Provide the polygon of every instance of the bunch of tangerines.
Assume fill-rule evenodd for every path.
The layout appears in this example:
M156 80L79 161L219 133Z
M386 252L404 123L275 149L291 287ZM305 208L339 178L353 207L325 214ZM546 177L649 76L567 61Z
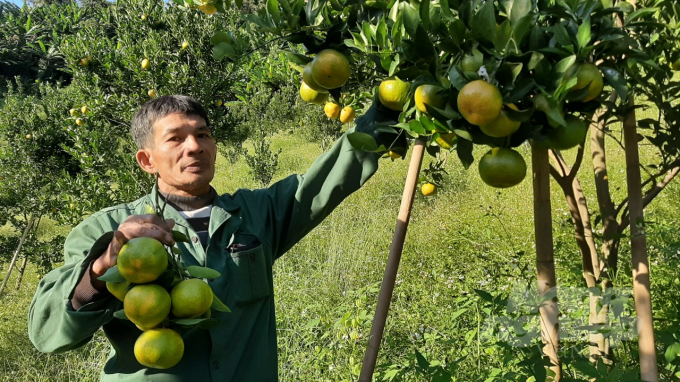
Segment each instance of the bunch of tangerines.
M193 326L210 319L212 308L219 311L229 311L227 307L215 296L211 288L202 278L215 278L220 276L219 272L205 267L183 267L162 243L155 239L147 237L138 237L130 240L120 250L116 265L99 279L106 281L106 288L117 298L123 302L123 309L113 315L118 318L129 320L142 331L134 346L134 353L138 362L146 367L163 369L172 367L180 361L184 352L184 343L182 337L173 327ZM177 241L184 241L185 236L177 231L172 233Z
M518 131L522 122L516 117L520 111L515 104L504 104L502 94L493 80L483 77L468 83L458 92L456 103L458 114L489 138L506 138ZM428 116L432 110L445 110L449 101L449 81L441 77L442 86L431 84L421 84L413 91L411 82L393 76L381 81L378 91L379 100L385 107L400 112L404 111L405 106L414 104L420 115ZM304 69L300 94L304 101L323 105L328 99L328 90L341 87L349 78L350 69L349 62L343 54L333 49L327 49L318 53ZM567 150L577 146L585 140L587 126L583 119L573 115L565 115L562 103L551 102L543 93L535 93L530 99L534 110L545 114L542 120L553 128L544 140L532 142L542 147L559 150ZM522 156L512 148L502 147L493 147L479 160L478 169L481 179L491 187L506 188L519 184L526 176L527 166ZM573 64L565 73L563 83L574 82L568 92L579 92L578 102L588 102L597 98L603 90L604 82L601 72L594 64L586 62ZM432 134L437 133L433 141L443 150L453 150L457 137L455 132L431 130ZM481 56L467 55L458 63L462 72L484 73ZM339 105L329 102L324 109L330 118L340 117L345 123ZM421 193L426 196L436 195L437 185L427 180L421 184ZM401 155L388 150L385 155L395 159ZM351 118L355 115L352 109Z
M334 49L325 49L315 55L314 59L305 66L302 75L303 79L300 89L300 96L305 102L322 105L325 104L324 111L328 118L335 119L339 119L343 124L352 122L355 118L355 110L350 106L342 106L334 102L327 102L329 98L329 90L337 89L343 86L350 77L350 64L346 56Z

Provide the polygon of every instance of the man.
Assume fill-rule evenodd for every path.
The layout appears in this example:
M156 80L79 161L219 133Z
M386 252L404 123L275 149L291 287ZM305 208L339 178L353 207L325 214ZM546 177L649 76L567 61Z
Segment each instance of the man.
M102 374L101 381L207 381L260 382L277 381L277 351L272 271L272 264L316 226L347 196L363 185L377 170L378 154L355 150L344 135L330 151L318 158L304 176L290 176L265 189L240 191L219 196L210 185L215 171L216 149L205 110L194 100L185 96L164 96L148 102L133 116L131 132L139 150L135 157L143 170L158 177L159 196L155 191L133 202L105 209L90 216L72 231L65 241L65 265L52 271L41 280L29 310L29 338L40 351L61 353L87 343L101 326L113 348ZM206 266L217 270L223 275L209 283L216 294L233 312L216 314L222 322L211 330L195 328L183 334L185 345L184 356L178 365L166 370L147 369L136 361L133 351L135 341L141 332L129 321L113 318L113 313L121 308L121 303L106 290L105 283L96 279L115 264L121 245L135 237L146 236L174 246L171 230L181 231L191 239L191 243L178 243L184 264ZM395 138L394 134L376 132L377 126L395 124L395 113L374 104L364 116L357 120L357 130L370 134L389 146ZM168 202L165 212L165 222L157 216L146 214L146 205L155 205L157 197ZM399 140L402 150L405 144L403 135Z

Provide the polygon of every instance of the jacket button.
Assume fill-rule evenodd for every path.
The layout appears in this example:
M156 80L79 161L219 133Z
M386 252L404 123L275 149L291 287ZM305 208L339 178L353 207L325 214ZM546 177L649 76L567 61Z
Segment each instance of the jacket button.
M214 369L219 369L220 365L219 362L215 361L213 364Z
M256 257L257 256L253 253L249 255L250 259L250 260L255 261Z
M191 239L193 243L197 243L199 240L200 239L196 236L193 236Z

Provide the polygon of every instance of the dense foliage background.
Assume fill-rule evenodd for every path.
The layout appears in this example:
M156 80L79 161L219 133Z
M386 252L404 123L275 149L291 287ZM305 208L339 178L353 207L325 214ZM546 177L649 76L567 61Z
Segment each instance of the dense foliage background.
M0 381L21 380L41 381L96 380L109 348L101 335L81 350L63 355L39 355L26 336L26 311L39 277L62 262L61 246L71 227L100 208L137 198L150 190L152 180L138 169L133 156L136 149L127 134L132 114L149 98L167 94L189 94L206 105L221 152L215 186L219 192L232 192L241 187L263 187L292 173L300 173L344 131L342 125L325 117L320 107L298 101L299 74L282 50L304 52L282 40L260 35L247 20L266 5L258 1L246 2L240 8L209 16L162 1L121 0L117 2L40 2L23 8L0 2L0 266L4 273L24 231L28 232L21 257L27 280L16 291L12 282L0 301ZM496 191L485 186L474 171L466 171L453 155L444 165L448 173L436 199L417 199L375 380L414 381L542 381L545 362L536 346L517 346L504 335L502 322L521 323L512 328L515 337L526 331L527 345L536 344L537 301L528 301L520 310L507 301L521 301L526 287L535 284L531 188L528 181L511 190ZM383 160L375 178L275 265L281 380L355 381L360 368L408 162ZM581 334L587 332L588 305L579 256L563 194L554 186L553 199L558 282L564 286L562 318L572 326L563 343L565 375L572 380L636 380L639 368L630 295L630 251L627 240L621 240L618 313L612 324L616 333L615 366L591 366ZM659 364L663 380L677 380L678 351L672 346L680 340L676 292L680 282L674 270L680 265L677 209L680 191L673 183L647 211ZM623 151L618 147L621 126L614 125L607 139L612 195L619 201L626 200ZM655 104L676 102L651 86L639 91L651 101L638 119L660 120ZM236 54L217 61L213 56L215 33L226 31ZM653 168L660 159L656 146L642 145L643 162ZM581 179L585 192L595 193L590 172ZM372 78L362 77L356 93L370 91ZM657 44L674 42L676 32L656 38ZM144 57L152 64L147 70L140 66ZM360 62L362 72L373 63ZM528 158L526 145L517 149Z

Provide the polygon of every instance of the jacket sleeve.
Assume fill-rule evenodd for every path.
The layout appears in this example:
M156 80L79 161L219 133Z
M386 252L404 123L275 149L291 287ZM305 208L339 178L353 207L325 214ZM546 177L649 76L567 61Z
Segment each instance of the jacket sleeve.
M261 210L266 207L264 226L269 230L268 234L263 236L270 238L274 258L280 257L315 227L337 207L345 198L358 189L377 171L379 154L354 149L345 133L329 151L319 156L304 175L292 175L274 184L270 188L254 191ZM357 119L355 131L363 132L373 136L378 141L394 141L397 134L377 132L378 127L395 125L398 114L382 107L378 102L374 102L365 115Z
M37 349L43 352L59 353L74 349L87 343L101 326L112 319L112 315L120 307L120 302L111 296L86 304L76 311L71 303L73 291L91 262L104 252L113 238L113 231L104 230L96 214L81 222L68 236L64 245L65 265L49 272L39 283L29 309L28 325L29 337Z

